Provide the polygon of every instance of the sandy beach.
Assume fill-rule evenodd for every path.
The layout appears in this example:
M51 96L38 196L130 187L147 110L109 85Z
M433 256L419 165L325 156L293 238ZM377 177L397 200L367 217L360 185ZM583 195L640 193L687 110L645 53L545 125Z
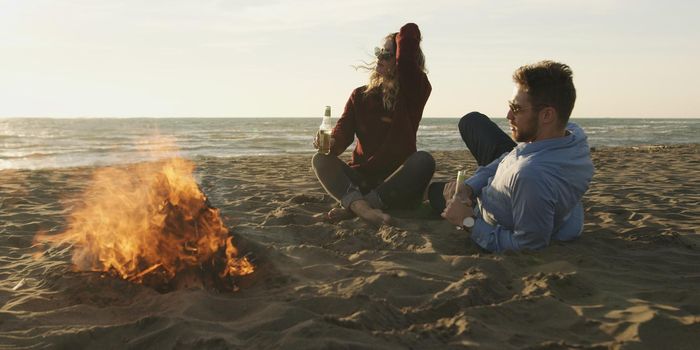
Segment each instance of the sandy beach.
M2 170L0 174L0 349L29 348L87 349L163 348L192 349L433 349L456 348L505 349L700 349L700 144L690 145L597 148L592 154L597 173L585 198L586 222L582 237L572 243L555 243L543 251L499 254L481 253L467 236L423 207L413 211L389 212L398 220L396 227L373 228L357 218L332 225L317 219L336 204L322 189L310 168L310 155L197 159L196 175L211 204L219 208L242 253L252 254L257 272L239 279L240 290L231 293L193 287L162 294L150 288L92 273L70 271L70 249L52 249L37 259L33 239L38 232L58 233L65 230L66 218L95 169L90 167L43 170ZM475 170L475 163L467 151L434 152L438 168L434 180L450 180L458 169Z

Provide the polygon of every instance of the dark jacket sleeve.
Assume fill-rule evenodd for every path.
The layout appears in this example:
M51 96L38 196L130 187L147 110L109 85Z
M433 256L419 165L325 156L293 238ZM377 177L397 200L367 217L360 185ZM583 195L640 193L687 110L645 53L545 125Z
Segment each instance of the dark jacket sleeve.
M351 95L346 104L342 115L336 124L332 132L332 135L335 140L330 153L337 156L343 153L354 140L356 129L355 103L358 92L358 88L351 93Z
M400 89L392 118L392 124L388 135L379 151L367 160L366 169L370 171L375 169L390 173L403 163L407 157L416 151L416 135L425 104L431 92L431 87L426 75L419 65L419 50L421 38L421 34L417 24L409 23L402 27L396 38L396 62Z
M422 115L423 109L431 92L432 88L425 73L420 65L420 51L421 33L417 25L413 23L408 23L402 27L397 37L397 54L396 61L400 87L407 87L406 89L402 89L399 97L397 109L403 111L403 115L408 117L415 131L417 131Z

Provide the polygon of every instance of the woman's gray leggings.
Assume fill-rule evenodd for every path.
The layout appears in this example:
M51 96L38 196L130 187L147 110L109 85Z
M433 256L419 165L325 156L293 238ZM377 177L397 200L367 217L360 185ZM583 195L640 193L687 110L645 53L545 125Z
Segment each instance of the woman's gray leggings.
M367 200L372 207L378 209L408 209L417 207L422 202L424 191L431 179L435 170L435 161L430 153L423 151L417 151L407 158L403 165L401 166L381 184L373 186L365 181L360 173L335 156L331 155L315 154L312 160L312 165L317 177L326 191L333 197L340 202L344 208L349 209L351 203L356 200L361 199Z

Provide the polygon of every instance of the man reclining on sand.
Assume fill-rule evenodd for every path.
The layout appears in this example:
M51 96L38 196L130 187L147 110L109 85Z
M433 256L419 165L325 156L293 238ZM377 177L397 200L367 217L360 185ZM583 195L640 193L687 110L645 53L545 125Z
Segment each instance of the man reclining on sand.
M508 250L539 249L547 246L551 239L565 241L574 239L581 234L583 226L583 210L581 199L587 190L594 171L586 135L580 127L568 121L574 105L576 94L571 69L565 64L549 61L543 61L516 69L513 75L515 86L513 99L509 102L508 118L513 141L485 115L475 112L469 113L460 120L459 127L462 138L480 166L472 177L461 183L432 183L428 191L431 204L446 220L471 232L471 238L477 245L491 252L499 252Z

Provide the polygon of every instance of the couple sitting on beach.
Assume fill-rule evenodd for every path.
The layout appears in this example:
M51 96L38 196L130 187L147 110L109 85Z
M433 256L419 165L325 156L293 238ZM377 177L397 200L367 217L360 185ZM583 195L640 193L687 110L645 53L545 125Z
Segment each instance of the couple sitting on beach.
M382 210L415 208L428 198L433 209L449 222L466 229L475 243L485 250L496 252L508 250L539 249L547 246L551 240L570 240L580 235L583 227L583 211L581 199L588 188L593 172L586 136L582 129L568 120L574 105L576 94L570 68L562 63L544 61L518 68L513 75L515 88L507 116L511 128L512 139L485 115L475 112L467 114L459 121L459 133L480 167L464 182L430 183L435 169L435 161L429 153L416 150L416 135L424 108L432 89L425 72L425 60L420 48L421 34L417 25L410 23L385 38L384 46L375 50L377 60L372 70L369 84L353 91L333 131L330 154L314 154L312 162L315 173L325 190L342 205L326 214L332 222L357 216L376 225L391 224L393 218ZM337 158L356 138L357 142L349 165ZM314 143L318 149L318 136Z

